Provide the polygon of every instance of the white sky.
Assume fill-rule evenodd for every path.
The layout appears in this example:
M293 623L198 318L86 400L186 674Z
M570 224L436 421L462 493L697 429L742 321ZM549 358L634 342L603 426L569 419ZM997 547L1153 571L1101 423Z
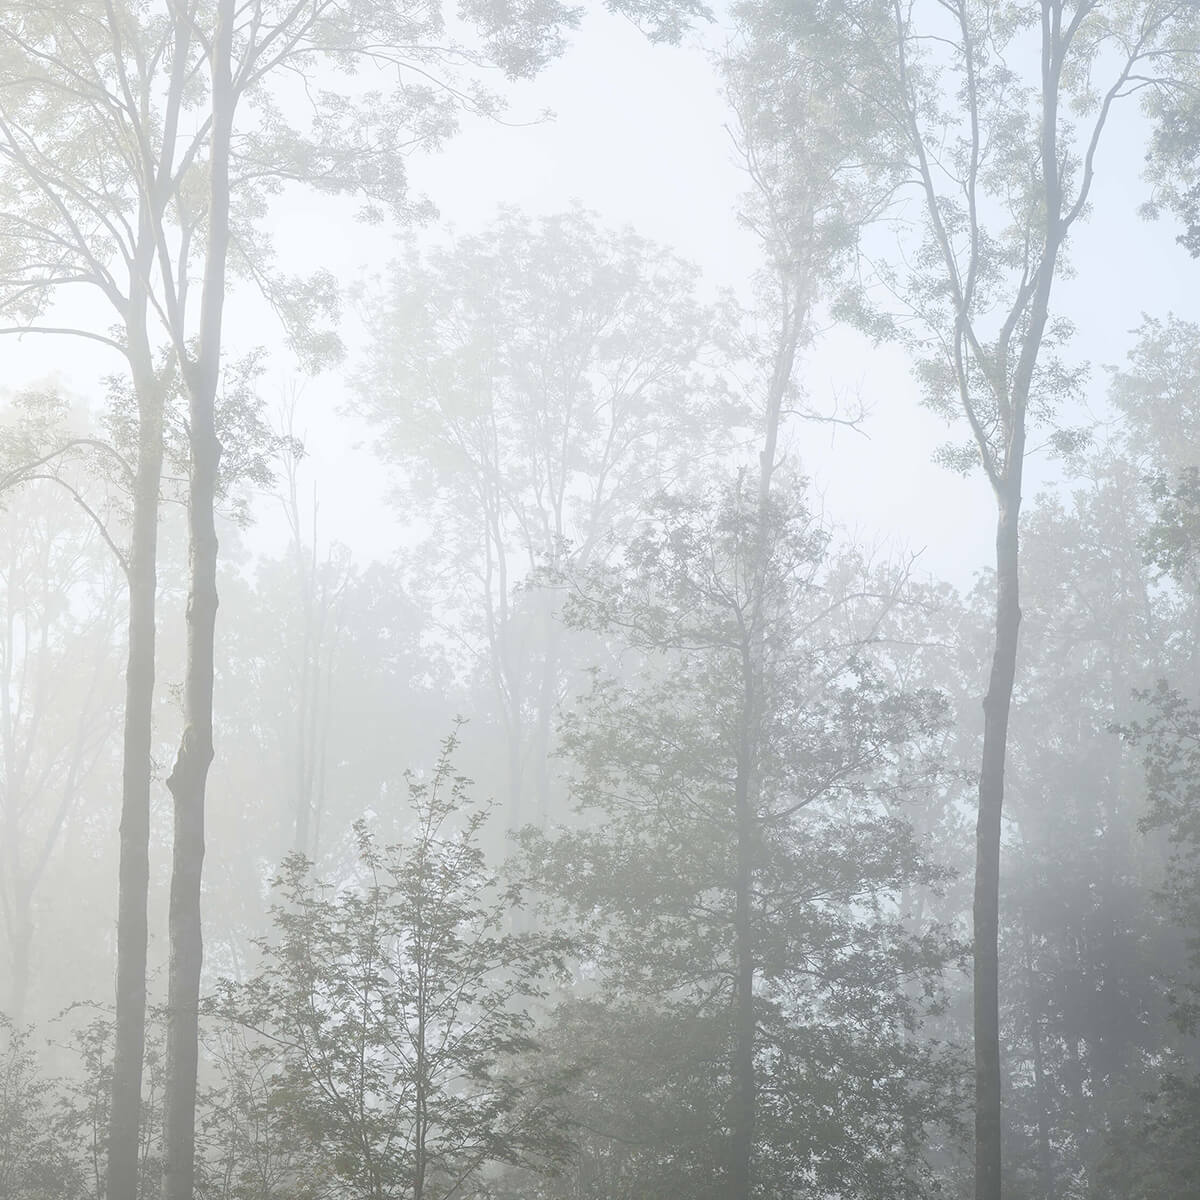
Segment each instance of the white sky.
M548 107L557 114L551 122L509 125L470 121L439 155L411 160L411 186L434 200L443 218L434 231L474 232L489 221L500 203L548 214L580 202L612 226L628 224L702 265L710 284L742 290L756 264L754 243L733 216L742 184L724 125L727 118L714 70L703 48L652 46L624 20L592 13L575 35L570 51L536 80L513 89L509 119L521 123ZM942 423L921 408L901 352L872 348L851 332L834 332L805 364L805 384L813 400L857 389L874 412L862 435L817 426L800 431L796 441L833 517L874 541L880 538L923 551L922 563L931 573L964 585L992 555L992 500L981 474L961 480L931 463L932 450L948 436ZM1055 298L1080 326L1079 354L1100 364L1121 362L1141 312L1191 314L1196 267L1176 244L1170 223L1148 224L1132 215L1147 191L1138 177L1143 133L1133 111L1124 112L1106 159L1125 159L1116 173L1101 159L1094 216L1073 240L1071 254L1078 276L1059 285ZM386 477L361 444L370 434L340 412L346 395L342 378L332 374L305 383L296 426L307 435L309 474L321 496L321 538L345 540L360 556L388 555L400 531L382 501ZM280 252L300 268L328 267L347 283L384 267L393 249L387 232L341 219L347 210L324 199L293 196L274 230ZM6 342L9 386L58 370L83 394L96 394L94 381L113 361L69 339ZM252 308L231 306L230 337L269 342L279 337ZM267 549L286 533L272 502L251 544ZM1051 468L1031 463L1028 498ZM293 380L281 374L266 382L281 395ZM1095 370L1092 391L1102 396L1104 372ZM356 335L352 319L347 328L352 367Z
M556 113L553 121L516 127L473 122L438 155L412 160L412 186L435 201L445 225L465 234L485 226L501 203L533 213L551 213L580 202L614 226L628 224L701 265L711 285L743 289L756 264L756 245L734 218L743 183L725 127L727 112L708 53L700 46L652 46L624 19L590 14L567 54L538 78L511 91L510 120L521 121L548 107ZM928 572L964 584L993 557L992 498L981 473L961 480L931 462L933 450L948 437L944 424L921 407L901 351L874 348L850 331L831 334L803 367L805 385L815 400L857 389L873 411L864 435L817 426L798 431L797 443L832 516L870 540L883 539L921 551ZM1121 362L1141 314L1192 310L1196 267L1175 243L1171 223L1148 224L1133 215L1148 192L1139 176L1144 130L1132 104L1119 111L1103 156L1092 218L1073 238L1071 256L1078 275L1058 284L1057 300L1079 325L1078 353L1096 362L1092 389L1097 405L1103 396L1104 373L1099 366ZM334 479L363 478L359 454L344 435L312 449L330 528L369 552L385 553L395 529L364 479L359 497L333 494ZM380 269L379 244L361 245L359 230L329 231L329 242L359 272ZM1033 460L1027 470L1029 499L1054 472L1053 465ZM1106 171L1106 160L1123 160L1120 171ZM324 391L320 382L308 386L313 398Z

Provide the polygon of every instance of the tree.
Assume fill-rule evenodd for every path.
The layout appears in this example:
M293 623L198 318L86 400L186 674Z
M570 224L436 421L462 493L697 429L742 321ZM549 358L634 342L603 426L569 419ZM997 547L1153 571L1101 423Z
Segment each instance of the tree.
M713 1107L696 1115L694 1155L678 1141L659 1150L679 1165L669 1188L639 1175L633 1193L729 1196L820 1194L905 1195L916 1185L922 1130L946 1112L953 1069L910 1034L919 1018L902 981L933 989L949 947L935 930L910 931L897 904L908 886L935 884L940 871L922 854L897 806L930 767L921 750L941 719L937 697L894 690L865 653L900 585L885 571L876 576L851 554L839 560L797 488L780 489L761 505L757 486L741 478L712 498L660 498L622 554L623 568L582 574L571 585L567 619L618 634L646 660L637 685L603 682L563 738L575 767L574 792L590 824L549 838L526 835L537 886L583 924L602 995L622 1015L643 1005L664 1024L698 1031L697 1047L712 1047L707 1085L670 1101L686 1113L705 1096ZM688 1069L646 1052L649 1068L688 1077ZM844 1125L836 1135L822 1115L827 1104Z
M570 656L548 595L535 585L538 572L554 569L568 551L581 563L600 558L636 517L646 492L681 478L726 446L742 416L726 388L729 307L700 301L696 269L632 232L604 232L589 214L578 211L534 221L506 210L486 233L397 263L373 322L372 355L359 383L364 409L380 430L383 453L403 471L398 492L407 510L420 511L438 548L437 608L459 617L474 650L481 641L508 754L508 820L511 826L548 819L552 730ZM532 789L533 809L523 806Z
M133 464L125 466L133 498L128 551L123 560L130 585L123 754L116 989L118 1030L109 1139L112 1194L119 1199L134 1196L146 1001L146 958L158 505L162 466L163 390L173 363L155 360L152 314L155 309L153 270L166 215L178 183L174 141L183 102L182 63L160 106L158 64L173 41L161 18L129 36L135 20L127 5L92 3L65 6L21 3L7 6L0 31L5 86L0 93L0 159L3 163L4 216L0 221L0 283L8 333L69 334L116 349L126 360L136 397L137 421ZM56 299L80 288L95 291L116 315L120 332L59 325L43 317ZM127 59L127 42L140 50Z
M1165 877L1158 897L1170 926L1181 942L1160 981L1167 985L1172 1019L1182 1037L1178 1045L1162 1047L1152 1063L1160 1071L1157 1086L1137 1114L1112 1125L1108 1138L1108 1153L1099 1170L1097 1192L1104 1200L1123 1194L1137 1198L1159 1195L1182 1198L1192 1186L1197 1158L1194 1132L1200 1086L1195 1076L1194 1049L1200 1010L1200 811L1197 790L1200 779L1200 711L1194 701L1163 680L1138 694L1143 706L1142 717L1123 726L1122 735L1141 750L1149 802L1148 811L1140 823L1144 832L1164 834L1168 849Z
M256 974L244 984L221 983L218 1013L259 1036L276 1057L269 1073L270 1107L302 1128L349 1195L370 1200L449 1200L491 1163L553 1165L562 1145L552 1094L523 1089L514 1071L520 1057L536 1049L531 1011L561 967L565 946L559 938L503 932L510 910L522 900L488 869L478 840L488 811L471 803L467 781L453 773L451 737L429 779L409 778L407 792L413 826L405 844L379 847L363 823L359 827L361 885L336 890L313 880L309 863L299 854L288 857L279 876L274 934L257 942L263 958Z
M55 1117L55 1084L40 1074L34 1052L29 1048L29 1034L16 1026L6 1017L0 1014L0 1193L11 1200L48 1200L51 1196L71 1200L87 1196L85 1183L78 1173Z
M1146 800L1134 755L1113 732L1113 726L1133 719L1139 708L1131 692L1178 668L1188 617L1145 570L1142 544L1152 513L1141 472L1123 436L1074 458L1063 495L1043 494L1028 508L1022 549L1027 571L1023 626L1029 660L1014 713L1006 842L1016 859L1003 878L1001 1003L1007 1106L1005 1153L1011 1187L1047 1197L1085 1193L1094 1184L1106 1130L1119 1126L1154 1080L1153 1059L1171 1039L1159 975L1173 954L1152 896L1159 883L1158 855L1136 833ZM986 596L976 591L977 620L982 624Z
M58 463L24 471L20 483L4 491L0 513L0 803L0 914L7 970L0 1006L16 1024L28 1020L28 1000L36 969L35 925L54 904L52 881L73 821L92 818L87 795L111 781L114 689L117 678L122 610L119 572L100 528L75 505L65 489L86 488L81 470ZM42 991L40 1009L52 1003L53 991ZM50 400L50 408L61 415L61 400ZM99 931L92 927L85 935L94 939ZM50 960L42 956L43 975Z
M447 134L460 104L491 111L496 100L470 78L472 66L497 64L511 77L532 73L557 52L573 14L556 3L526 7L498 22L484 9L467 14L479 37L474 46L446 37L441 10L360 0L349 7L327 0L307 4L182 0L144 7L94 0L86 6L18 4L6 11L4 47L10 58L13 104L4 132L16 190L30 205L12 205L7 246L14 254L9 279L16 311L40 312L54 288L81 282L97 285L128 327L129 345L90 330L86 335L131 354L145 367L152 343L141 318L153 310L165 350L187 393L190 453L189 516L192 543L184 733L170 781L177 819L173 893L166 1194L179 1200L190 1195L197 992L201 955L199 904L205 783L212 754L212 660L216 605L216 537L212 512L221 452L215 416L222 361L222 314L229 266L272 288L268 239L250 233L286 180L359 196L373 216L384 206L403 218L408 212L401 149ZM282 72L317 72L327 66L343 80L358 67L378 92L321 91L311 127L294 127L284 116L277 89ZM121 1190L131 1187L131 1113L136 1113L136 1019L121 1042L131 1065L117 1074L123 1103L113 1105ZM329 304L328 279L320 276L310 287L288 280L290 330L305 326L304 348L329 353L332 341L314 337L313 317ZM129 812L129 941L138 943L144 901L140 787ZM121 974L131 1013L139 1009L136 958L135 950ZM156 409L147 402L142 426L149 455ZM144 685L151 646L136 676ZM139 595L150 596L148 563ZM418 72L421 86L409 86L408 71ZM125 214L137 211L136 232Z
M974 921L977 1200L996 1200L1001 1194L1001 1077L998 993L999 872L1005 763L1020 621L1018 533L1023 472L1030 422L1047 421L1071 394L1077 378L1054 355L1070 330L1052 315L1051 298L1070 232L1088 209L1106 124L1114 103L1192 57L1194 32L1186 5L1145 3L1114 12L1090 2L1073 6L1051 0L1025 12L965 0L929 10L896 4L741 5L738 18L747 38L774 51L765 57L783 94L817 91L837 115L839 132L859 148L854 160L877 181L902 226L913 217L920 236L902 255L877 261L865 245L863 255L876 295L859 292L846 309L875 334L904 337L917 353L927 402L948 416L964 417L970 432L968 448L947 450L948 462L981 464L997 501L995 652L987 686L979 794Z

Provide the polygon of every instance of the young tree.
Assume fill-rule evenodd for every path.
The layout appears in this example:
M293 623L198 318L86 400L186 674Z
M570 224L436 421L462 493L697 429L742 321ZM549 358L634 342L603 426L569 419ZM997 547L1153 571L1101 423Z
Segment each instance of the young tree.
M11 1200L38 1200L52 1196L68 1200L81 1200L88 1195L87 1185L77 1168L55 1116L56 1085L39 1072L36 1056L29 1045L29 1035L0 1013L0 1194Z
M906 888L938 879L896 806L929 768L922 750L941 718L936 697L894 690L865 654L900 583L829 551L829 535L809 513L799 489L779 487L763 504L757 485L742 478L711 499L660 499L623 552L624 567L576 579L566 609L572 621L618 634L647 658L639 686L602 683L579 719L568 725L564 746L576 765L575 796L597 822L547 840L528 835L538 886L583 922L604 997L682 1024L718 1057L702 1093L672 1099L686 1109L705 1093L714 1105L699 1121L707 1151L690 1159L678 1142L661 1150L683 1168L668 1194L750 1196L854 1188L862 1195L906 1195L916 1184L922 1132L953 1097L937 1053L909 1035L919 1017L902 984L932 989L949 947L934 930L909 931L898 903ZM831 1102L845 1124L837 1135L820 1114ZM823 1077L837 1101L810 1084Z
M563 966L561 939L503 932L511 909L522 900L489 870L478 841L488 811L471 803L467 781L453 773L451 738L429 780L410 778L407 791L413 822L407 843L379 848L364 824L359 826L362 885L336 889L313 881L309 862L295 854L282 867L274 934L259 941L262 965L245 984L222 983L217 1008L222 1016L257 1034L274 1053L269 1105L301 1128L348 1195L369 1200L446 1200L463 1192L488 1164L552 1164L561 1150L560 1122L550 1094L524 1089L513 1070L521 1056L535 1049L531 1009Z

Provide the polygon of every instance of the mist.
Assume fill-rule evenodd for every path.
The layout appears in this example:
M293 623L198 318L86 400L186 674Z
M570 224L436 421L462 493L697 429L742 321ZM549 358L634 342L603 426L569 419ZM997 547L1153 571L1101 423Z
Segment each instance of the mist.
M0 9L0 897L0 1200L1190 1200L1200 1192L1200 662L1200 318L1193 283L1200 246L1200 12L1180 0L913 3L809 0L411 3L397 0L15 0Z

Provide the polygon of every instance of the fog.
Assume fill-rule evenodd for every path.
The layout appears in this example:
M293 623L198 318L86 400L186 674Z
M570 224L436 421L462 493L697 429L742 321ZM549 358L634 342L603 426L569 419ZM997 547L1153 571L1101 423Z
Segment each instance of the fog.
M395 0L14 0L0 8L0 1101L0 1200L1188 1200L1198 1192L1200 945L1199 451L1200 14L1181 0L1016 3L753 0L710 10L692 0L414 4Z

